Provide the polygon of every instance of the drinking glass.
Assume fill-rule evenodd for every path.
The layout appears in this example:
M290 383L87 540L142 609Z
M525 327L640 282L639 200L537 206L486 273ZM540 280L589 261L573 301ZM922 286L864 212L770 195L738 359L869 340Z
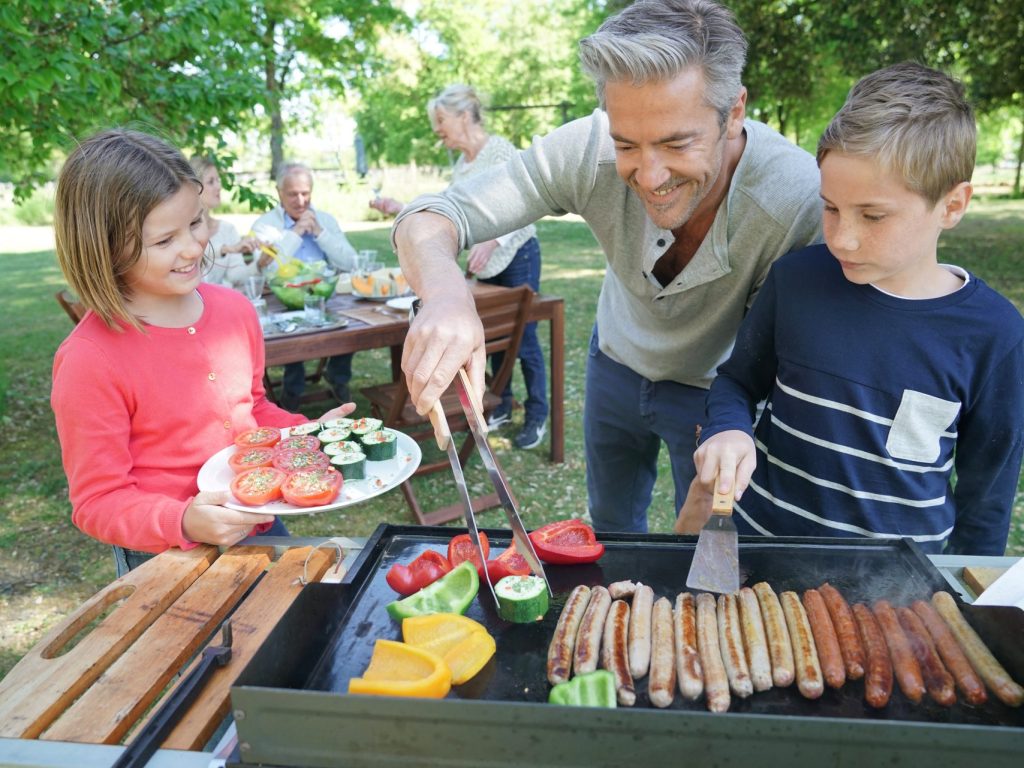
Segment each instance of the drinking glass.
M312 294L306 294L304 297L304 319L307 324L313 326L320 326L325 324L325 300L323 296Z
M372 270L368 267L377 262L378 251L373 249L359 251L356 258L355 273L364 275Z
M253 302L261 297L263 291L265 279L263 275L249 275L246 279L243 285L245 295Z

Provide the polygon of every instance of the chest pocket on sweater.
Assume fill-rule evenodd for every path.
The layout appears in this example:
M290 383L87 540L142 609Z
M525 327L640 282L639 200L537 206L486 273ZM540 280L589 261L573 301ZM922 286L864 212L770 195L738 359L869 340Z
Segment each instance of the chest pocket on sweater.
M961 406L959 402L948 401L920 392L905 389L899 408L891 426L886 445L888 453L894 458L922 462L933 463L939 458L941 450L941 437L954 437L947 430L959 413Z

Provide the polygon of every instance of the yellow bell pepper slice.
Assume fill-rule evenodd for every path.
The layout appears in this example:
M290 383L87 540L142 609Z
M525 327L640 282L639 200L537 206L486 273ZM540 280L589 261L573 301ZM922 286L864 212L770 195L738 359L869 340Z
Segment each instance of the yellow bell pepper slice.
M452 683L456 685L462 684L475 676L495 653L496 642L483 625L463 615L448 613L406 617L402 622L403 639L406 643L423 649L442 657L452 670Z
M450 690L452 681L451 671L441 657L417 647L396 641L378 639L375 643L373 655L363 677L350 679L348 693L359 694L438 698L444 698Z
M450 669L452 676L452 684L457 685L464 683L471 679L481 670L494 654L496 650L496 641L489 633L485 632L474 632L444 655L443 659Z

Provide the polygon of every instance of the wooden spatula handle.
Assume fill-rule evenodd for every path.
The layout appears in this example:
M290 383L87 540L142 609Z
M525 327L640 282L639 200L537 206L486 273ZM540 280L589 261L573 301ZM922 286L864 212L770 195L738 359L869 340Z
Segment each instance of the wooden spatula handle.
M473 395L473 389L468 374L464 368L460 368L458 375L461 379L462 383L467 394L470 407L473 412L473 416L477 424L478 430L481 434L488 434L488 429L487 422Z
M719 477L716 476L713 494L712 509L712 514L731 515L733 511L733 504L734 500L732 490L728 493L719 493Z

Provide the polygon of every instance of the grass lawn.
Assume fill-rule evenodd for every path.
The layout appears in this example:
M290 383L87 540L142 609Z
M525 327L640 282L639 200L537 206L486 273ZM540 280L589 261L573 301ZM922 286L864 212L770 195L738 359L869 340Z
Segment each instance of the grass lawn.
M0 253L0 285L5 321L0 328L0 414L5 435L0 447L4 491L0 502L0 678L49 627L115 577L110 548L81 534L70 522L70 511L49 400L52 354L72 326L52 297L64 284L52 251ZM586 510L581 421L585 354L604 268L604 258L585 224L571 221L545 220L538 225L543 254L542 289L566 300L566 463L554 466L547 461L547 440L536 451L513 451L511 440L523 418L517 410L513 425L499 430L494 443L520 503L525 524L529 529L551 520L582 514ZM1024 202L979 198L963 223L941 241L940 260L966 266L1024 308L1024 267L1020 244L1024 238ZM287 520L295 535L367 535L381 522L407 523L411 519L400 493L395 492L338 512ZM669 533L674 515L671 481L664 456L650 512L650 530ZM390 368L386 349L356 355L353 391L388 378ZM416 482L423 502L432 505L456 500L450 477L440 474ZM391 259L386 226L353 232L349 237L356 248L376 248ZM1017 501L1008 553L1024 555L1024 513ZM484 491L487 480L475 459L466 470L472 493ZM493 510L480 516L483 526L503 526L502 513ZM518 395L524 392L519 372L513 381ZM24 251L8 241L1 248ZM546 348L546 325L541 326L541 338Z

